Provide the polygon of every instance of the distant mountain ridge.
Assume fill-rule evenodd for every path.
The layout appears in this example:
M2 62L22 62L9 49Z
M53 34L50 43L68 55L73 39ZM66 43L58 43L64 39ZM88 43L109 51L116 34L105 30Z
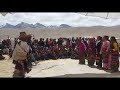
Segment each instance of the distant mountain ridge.
M5 24L7 25L0 27L3 28L14 28L15 26L8 23Z
M10 28L13 29L11 28L15 29L19 29L32 28L71 28L73 27L67 24L62 24L58 26L54 25L45 26L45 25L38 23L34 24L30 24L23 22L22 22L16 25L12 25L8 23L5 24L7 25L1 25L0 28L4 28L2 29L6 28ZM99 29L106 28L106 29L109 28L113 29L116 28L120 28L120 25L115 25L117 26L90 26L89 28L97 29L95 28ZM89 27L81 26L81 28L87 28ZM79 27L80 27L80 26L79 25Z
M65 28L72 27L66 24L62 24L59 26L52 25L48 26L46 26L42 24L38 23L34 24L30 24L23 22L22 22L16 25L12 25L8 23L6 23L6 25L0 27L1 28L22 28L20 29L29 28L57 28L55 27Z
M38 23L37 22L34 26L38 28L45 28L46 26L42 24Z
M16 25L15 28L28 28L26 27L34 28L34 25L32 24L30 24L22 22L21 23Z

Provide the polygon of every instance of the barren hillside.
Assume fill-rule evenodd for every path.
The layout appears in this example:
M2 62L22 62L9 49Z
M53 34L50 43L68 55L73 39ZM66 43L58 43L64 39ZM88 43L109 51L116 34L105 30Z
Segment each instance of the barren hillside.
M90 36L107 35L113 36L120 37L120 26L108 27L97 26L95 27L78 27L62 28L40 28L32 29L34 28L19 29L12 29L8 28L4 29L0 29L0 38L2 39L7 38L8 34L10 36L8 37L14 38L18 36L19 36L19 32L21 31L25 31L29 34L31 34L35 36L35 38L39 38L41 37L48 38L46 37L51 38L66 37L75 37L86 36Z

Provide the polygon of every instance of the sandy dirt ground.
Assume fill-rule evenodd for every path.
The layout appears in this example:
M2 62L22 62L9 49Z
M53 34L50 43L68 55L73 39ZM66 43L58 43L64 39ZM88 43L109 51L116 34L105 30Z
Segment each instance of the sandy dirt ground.
M58 76L61 77L59 76L65 77L63 76L68 77L71 75L74 76L76 74L83 74L87 73L85 74L89 73L88 74L87 78L88 77L90 76L88 75L92 73L97 74L111 74L109 73L108 73L102 70L99 70L95 68L90 68L90 67L86 65L81 65L77 63L80 61L76 60L66 59L62 60L64 59L61 59L57 60L52 60L39 63L39 65L34 67L32 71L28 74L27 75L27 76L35 78L33 77L42 77L40 78L49 77L54 77ZM87 65L87 60L86 63Z
M3 60L0 60L0 78L4 77L2 78L7 77L5 78L9 77L13 77L12 76L14 69L14 64L12 64L12 59L11 59L7 56L5 54L5 58L7 59Z
M57 60L48 60L39 62L37 66L33 66L32 71L30 73L26 74L26 77L37 78L45 78L49 77L50 79L50 77L59 78L63 77L67 78L82 77L109 77L107 78L114 77L120 77L120 72L114 73L112 74L108 72L105 72L105 71L94 68L91 68L86 65L80 65L78 64L78 60L64 59L59 59ZM4 60L0 61L0 78L12 78L12 76L14 69L14 64L12 64L12 58L11 60L8 56L4 56L6 57L6 60ZM87 65L87 60L86 63Z

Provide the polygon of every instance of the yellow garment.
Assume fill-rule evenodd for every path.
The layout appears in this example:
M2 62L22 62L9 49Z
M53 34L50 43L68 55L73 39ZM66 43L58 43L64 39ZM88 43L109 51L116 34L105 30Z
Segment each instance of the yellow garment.
M119 51L119 48L116 42L113 43L114 48L113 51Z

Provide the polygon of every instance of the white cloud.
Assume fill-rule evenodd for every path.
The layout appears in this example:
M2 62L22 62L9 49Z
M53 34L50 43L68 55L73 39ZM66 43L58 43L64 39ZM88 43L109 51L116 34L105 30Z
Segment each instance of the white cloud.
M98 25L103 26L109 26L120 25L120 19L106 19L98 17L86 16L82 15L78 13L49 13L45 12L47 13L18 13L8 14L4 17L5 16L0 15L0 25L5 25L3 24L9 23L15 25L21 22L24 22L32 24L32 23L34 24L38 22L42 24L49 25L53 25L68 24L74 26L94 26Z

